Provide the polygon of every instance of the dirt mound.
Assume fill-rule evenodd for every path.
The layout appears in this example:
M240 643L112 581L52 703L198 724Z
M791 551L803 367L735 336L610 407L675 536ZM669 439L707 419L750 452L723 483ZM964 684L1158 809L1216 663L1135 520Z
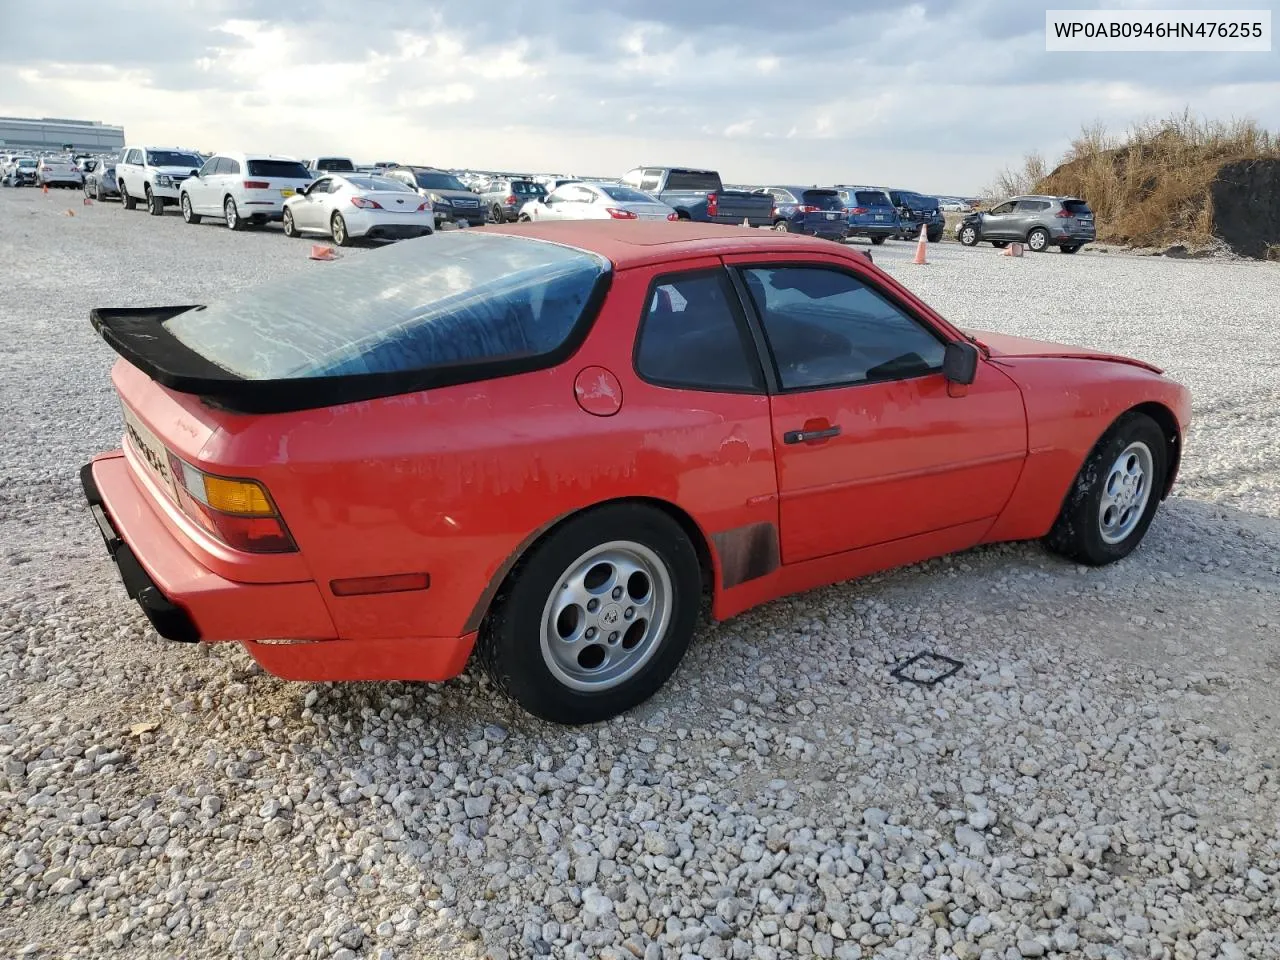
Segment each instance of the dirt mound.
M1248 257L1264 259L1274 255L1273 250L1280 247L1280 159L1260 159L1238 161L1224 165L1210 186L1213 233L1224 241L1235 253Z

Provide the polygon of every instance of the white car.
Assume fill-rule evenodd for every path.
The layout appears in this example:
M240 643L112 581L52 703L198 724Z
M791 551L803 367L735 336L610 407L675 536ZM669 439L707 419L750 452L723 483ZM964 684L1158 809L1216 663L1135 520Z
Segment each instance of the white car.
M663 220L676 221L678 216L674 208L635 188L619 184L572 182L563 185L544 197L528 201L520 210L519 221L577 220L588 219L645 220Z
M347 246L356 238L382 239L401 239L430 235L433 231L435 218L432 200L424 198L400 181L375 175L328 175L320 178L284 202L283 231L293 238L312 231L331 236L338 245Z
M145 201L149 213L155 216L162 215L166 206L178 204L181 184L201 167L202 159L194 152L178 148L143 147L127 147L121 151L116 167L122 204L127 211L135 209L139 200Z
M50 156L44 156L39 159L37 167L37 186L55 186L77 188L81 187L83 183L83 175L73 160L66 157Z
M209 158L194 176L182 183L179 200L184 222L198 225L204 216L219 217L232 231L283 219L285 201L312 182L311 174L300 161L287 157L238 153L219 153Z

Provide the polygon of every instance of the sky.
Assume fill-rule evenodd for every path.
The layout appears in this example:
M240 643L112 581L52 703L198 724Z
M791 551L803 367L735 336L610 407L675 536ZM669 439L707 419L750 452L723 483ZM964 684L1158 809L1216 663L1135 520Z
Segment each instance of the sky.
M327 154L441 166L618 177L636 165L688 165L718 169L728 183L874 183L949 194L974 194L1032 150L1054 163L1081 126L1100 121L1117 132L1140 120L1191 110L1209 118L1249 117L1280 130L1280 46L1267 53L1046 53L1045 8L1250 8L1275 10L1278 0L1083 2L1079 0L807 0L791 4L761 0L554 0L488 5L452 0L66 0L57 4L26 3L3 16L0 34L0 115L68 117L122 124L131 143L308 156Z

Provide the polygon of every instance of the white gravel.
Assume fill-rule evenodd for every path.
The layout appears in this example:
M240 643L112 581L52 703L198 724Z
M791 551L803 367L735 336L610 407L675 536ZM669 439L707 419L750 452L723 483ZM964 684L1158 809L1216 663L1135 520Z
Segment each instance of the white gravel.
M1116 567L1092 571L1058 562L1035 544L994 547L782 601L703 632L674 681L644 709L594 729L550 728L495 700L478 675L445 684L290 685L261 674L236 646L196 650L159 641L124 596L78 494L77 467L96 451L116 445L121 425L106 375L112 356L86 323L91 306L198 302L264 279L326 268L276 229L238 234L55 194L0 190L0 571L0 956L232 958L727 958L1273 958L1280 955L1280 776L1276 768L1280 655L1280 328L1280 265L1175 261L1086 253L1003 258L989 248L930 247L931 264L912 266L908 243L874 249L875 258L959 323L1118 349L1159 362L1194 389L1196 422L1179 488L1138 553ZM959 674L928 690L890 679L894 661L929 648L965 662Z

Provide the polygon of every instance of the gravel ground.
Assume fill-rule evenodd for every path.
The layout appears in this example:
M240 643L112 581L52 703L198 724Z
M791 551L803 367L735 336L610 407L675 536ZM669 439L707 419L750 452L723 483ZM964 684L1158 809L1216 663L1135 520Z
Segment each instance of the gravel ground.
M276 229L234 235L223 229L28 190L0 192L0 410L0 564L0 956L408 958L464 957L667 958L908 957L1273 958L1280 954L1280 775L1276 769L1280 659L1280 328L1280 264L1169 261L1099 254L1002 257L989 248L930 247L930 265L912 266L909 243L876 248L875 258L959 323L1121 350L1158 362L1194 389L1196 421L1179 487L1135 556L1094 571L1059 562L1034 544L998 546L791 598L702 631L677 677L644 709L593 729L554 729L515 711L473 674L449 684L290 685L262 674L236 646L195 650L159 641L125 597L78 494L77 467L95 452L117 445L121 424L106 375L113 356L86 323L90 306L198 302L264 279L326 269ZM960 672L933 689L893 681L893 662L926 649L964 661Z

